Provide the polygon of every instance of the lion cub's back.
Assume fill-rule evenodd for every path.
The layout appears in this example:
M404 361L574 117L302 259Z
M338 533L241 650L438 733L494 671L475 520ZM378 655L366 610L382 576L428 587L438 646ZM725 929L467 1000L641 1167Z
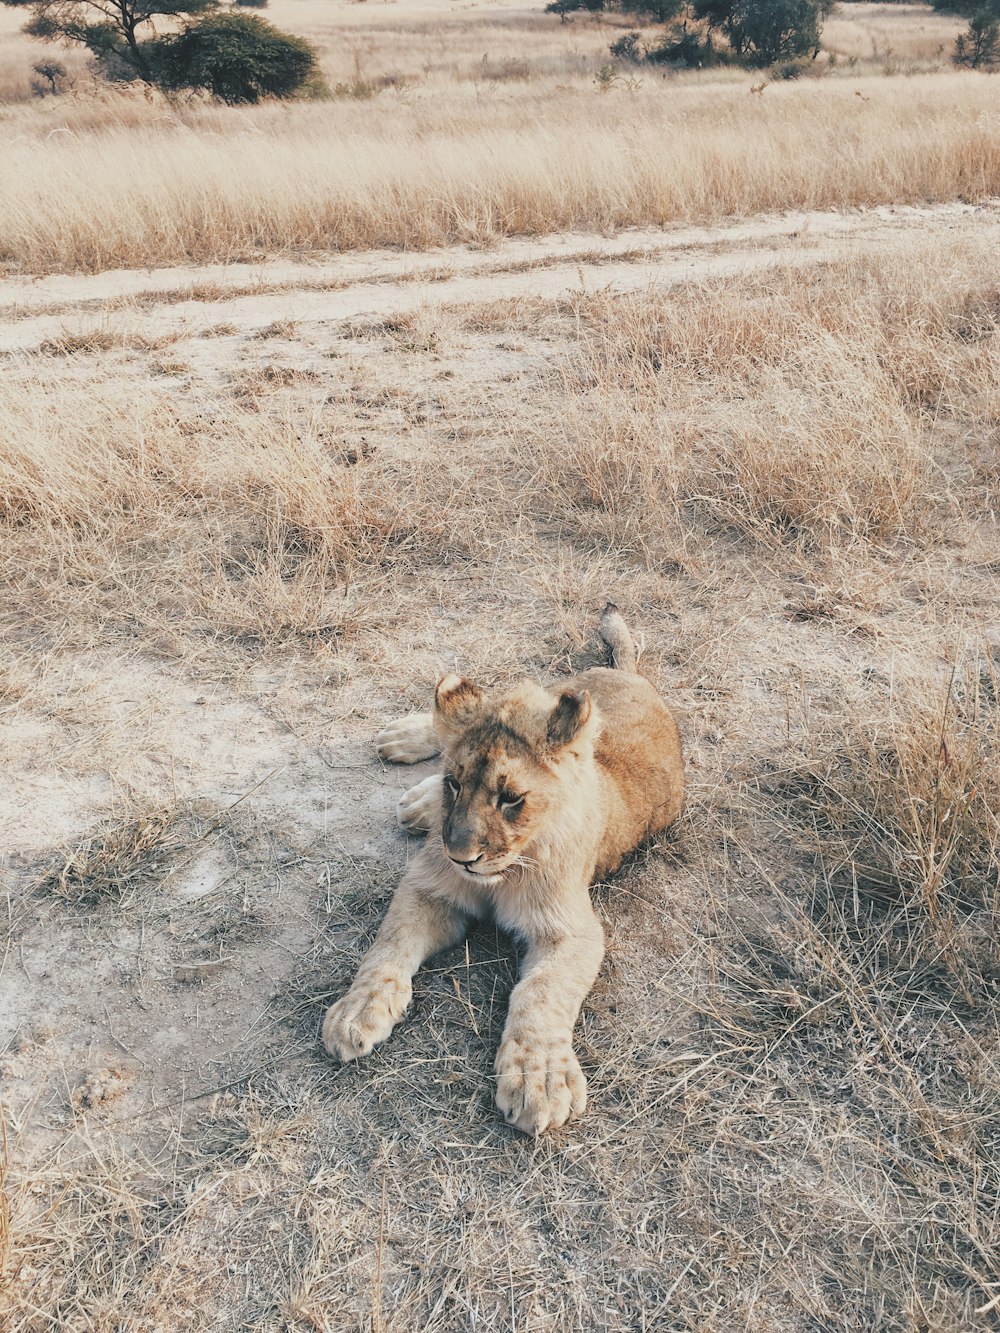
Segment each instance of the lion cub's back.
M595 750L608 819L596 876L610 873L627 853L646 837L667 827L680 815L684 801L683 761L677 724L654 687L644 678L616 670L596 668L576 676L574 686L588 690L604 721Z

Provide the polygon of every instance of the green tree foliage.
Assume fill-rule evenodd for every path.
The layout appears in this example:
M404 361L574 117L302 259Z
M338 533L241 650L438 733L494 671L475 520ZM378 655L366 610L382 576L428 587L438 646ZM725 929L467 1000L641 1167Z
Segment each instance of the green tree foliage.
M932 0L933 7L940 12L957 14L969 20L969 26L957 39L953 58L955 63L976 69L995 69L1000 67L1000 0Z
M24 9L31 14L24 31L44 40L83 44L91 51L103 73L112 78L138 78L148 82L154 82L140 30L158 18L179 19L202 14L217 7L218 0L0 0L5 6Z
M650 51L648 58L701 64L720 57L720 53L701 34L706 30L723 38L733 58L755 67L797 58L818 51L821 19L829 10L832 0L555 0L547 9L565 16L574 10L614 10L664 24L679 22L679 28L663 46ZM700 26L690 30L689 20Z
M810 54L818 50L820 38L820 19L829 7L825 0L693 0L692 7L694 17L705 21L711 30L722 33L737 59L751 65L761 66Z
M266 96L285 97L318 75L315 51L306 40L283 33L257 17L220 12L218 0L0 0L5 6L27 10L29 18L24 31L43 40L82 44L91 52L102 75L113 80L139 80L169 89L203 89L228 102L252 102ZM166 20L170 26L183 25L176 31L157 36L156 20Z
M176 34L165 36L150 44L149 59L158 83L167 90L201 89L230 104L257 102L266 97L288 97L319 74L315 51L305 39L285 34L258 16L222 13L207 17Z

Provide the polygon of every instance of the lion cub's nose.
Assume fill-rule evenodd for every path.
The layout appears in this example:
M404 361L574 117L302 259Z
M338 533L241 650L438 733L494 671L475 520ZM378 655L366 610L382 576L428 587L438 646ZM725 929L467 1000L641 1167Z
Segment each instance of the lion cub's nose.
M482 860L483 852L470 859L464 859L454 856L449 853L450 858L454 863L467 868Z

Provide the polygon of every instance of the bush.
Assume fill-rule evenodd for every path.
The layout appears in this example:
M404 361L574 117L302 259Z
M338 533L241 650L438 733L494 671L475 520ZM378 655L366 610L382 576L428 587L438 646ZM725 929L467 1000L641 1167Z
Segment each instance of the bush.
M702 37L699 33L684 29L678 36L659 47L650 50L647 55L647 60L653 63L669 64L693 69L710 67L721 64L728 63L725 54L717 49L713 44L710 37Z
M609 51L612 57L632 63L639 63L645 58L645 51L639 31L630 31L611 44Z
M205 18L179 32L144 43L143 51L158 83L167 90L200 89L230 104L255 103L266 97L289 97L317 78L319 71L315 50L305 39L284 33L256 16L223 13Z
M264 9L268 7L269 0L234 0L235 7L240 8Z
M738 59L751 66L763 66L800 57L818 51L820 36L819 20L829 7L829 0L693 0L692 8L695 17L706 21L711 29L722 33Z

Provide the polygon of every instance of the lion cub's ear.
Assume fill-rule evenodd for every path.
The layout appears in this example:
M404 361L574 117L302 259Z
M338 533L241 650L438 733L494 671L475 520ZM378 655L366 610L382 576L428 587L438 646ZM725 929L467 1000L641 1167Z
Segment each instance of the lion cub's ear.
M452 673L444 676L439 680L435 690L435 711L438 719L448 725L461 727L471 722L479 710L482 700L482 691L468 679Z
M572 741L589 719L591 712L591 701L589 692L585 690L577 692L567 690L562 692L549 718L547 726L547 739L550 745L557 747L563 746Z

